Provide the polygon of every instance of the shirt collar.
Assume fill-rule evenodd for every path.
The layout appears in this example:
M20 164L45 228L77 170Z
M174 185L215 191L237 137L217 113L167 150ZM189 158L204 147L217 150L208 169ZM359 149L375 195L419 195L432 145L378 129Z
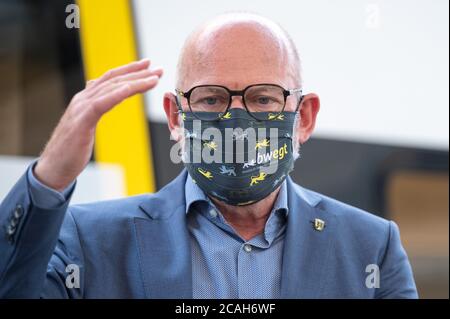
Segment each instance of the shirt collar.
M273 211L284 211L287 217L288 211L289 213L288 202L288 192L286 179L282 184L276 200L274 206Z

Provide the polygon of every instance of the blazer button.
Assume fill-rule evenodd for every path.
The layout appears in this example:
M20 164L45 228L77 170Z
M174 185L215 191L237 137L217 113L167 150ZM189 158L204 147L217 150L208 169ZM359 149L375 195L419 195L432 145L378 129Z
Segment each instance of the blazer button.
M22 217L24 210L22 206L23 205L18 204L16 207L16 208L13 214L14 218L18 219Z
M10 224L7 228L6 231L7 236L11 236L15 233L16 229L16 227L15 227Z
M10 222L10 226L11 226L15 228L16 228L19 223L19 219L18 219L14 217L13 217Z
M12 245L13 243L14 245L14 236L10 235L6 236L7 241Z

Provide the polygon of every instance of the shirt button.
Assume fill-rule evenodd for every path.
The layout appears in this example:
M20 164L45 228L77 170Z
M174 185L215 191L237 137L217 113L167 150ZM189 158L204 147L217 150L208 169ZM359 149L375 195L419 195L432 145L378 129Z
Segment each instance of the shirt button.
M250 252L252 251L252 246L248 244L245 244L244 246L244 250L249 253Z
M217 217L217 211L215 209L211 209L209 212L209 215L213 218Z

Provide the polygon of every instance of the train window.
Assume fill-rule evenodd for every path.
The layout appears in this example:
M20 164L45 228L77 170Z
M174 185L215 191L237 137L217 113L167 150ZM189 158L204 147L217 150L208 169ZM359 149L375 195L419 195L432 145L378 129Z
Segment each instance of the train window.
M51 132L74 93L82 89L84 85L78 30L65 28L65 8L71 1L45 0L28 1L22 0L0 2L0 102L0 155L37 156L44 146Z

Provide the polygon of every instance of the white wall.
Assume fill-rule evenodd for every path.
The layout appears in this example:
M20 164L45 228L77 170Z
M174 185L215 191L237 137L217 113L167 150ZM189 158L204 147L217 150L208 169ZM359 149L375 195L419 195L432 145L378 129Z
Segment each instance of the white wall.
M77 185L71 200L71 204L86 203L95 201L119 198L126 196L125 182L124 173L122 169L119 165L107 164L90 163L83 171L77 179ZM17 181L23 175L27 168L36 158L31 157L13 156L0 156L0 204Z
M166 72L159 87L146 95L149 116L154 120L165 121L162 105L163 92L174 90L174 73L178 54L185 38L192 29L203 21L217 14L232 10L250 10L266 16L282 24L297 44L303 61L305 92L317 92L321 98L322 105L315 136L340 139L448 150L449 114L449 5L447 0L338 0L307 0L300 1L274 0L238 0L216 1L193 0L189 1L173 0L158 1L134 0L134 5L141 55L152 59L155 64L164 66Z

